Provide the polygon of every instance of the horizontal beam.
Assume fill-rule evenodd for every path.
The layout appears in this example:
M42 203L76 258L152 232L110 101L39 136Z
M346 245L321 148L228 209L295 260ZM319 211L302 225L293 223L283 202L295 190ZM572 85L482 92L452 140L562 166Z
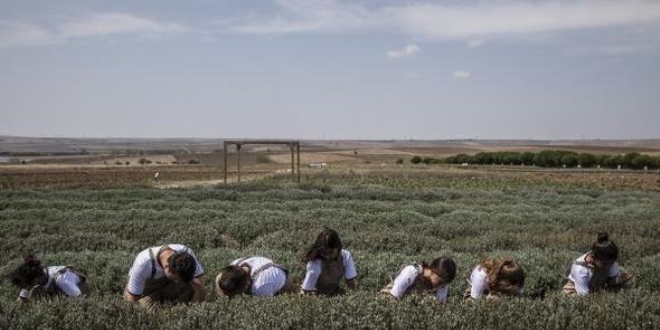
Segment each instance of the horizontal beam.
M298 144L301 142L297 141L293 141L273 140L228 140L223 142L226 144L237 144L241 145L252 144Z

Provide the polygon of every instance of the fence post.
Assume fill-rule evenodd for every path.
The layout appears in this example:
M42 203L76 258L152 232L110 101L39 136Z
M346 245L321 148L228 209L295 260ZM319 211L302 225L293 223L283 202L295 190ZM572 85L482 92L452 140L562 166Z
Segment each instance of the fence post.
M240 184L241 176L241 144L239 143L236 144L237 152L237 182L239 182Z
M228 177L227 160L227 143L225 140L223 143L224 161L224 182L226 185Z

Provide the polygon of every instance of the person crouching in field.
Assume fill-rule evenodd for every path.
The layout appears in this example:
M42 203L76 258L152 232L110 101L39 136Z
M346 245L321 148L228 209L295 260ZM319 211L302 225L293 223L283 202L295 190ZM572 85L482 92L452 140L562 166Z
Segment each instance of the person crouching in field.
M129 272L128 279L124 294L125 299L130 302L137 302L146 307L152 307L157 303L176 303L201 302L205 300L206 291L204 271L201 264L192 251L184 245L178 244L170 244L145 249L138 254Z
M401 299L406 295L414 292L421 293L434 293L437 301L440 303L446 303L448 292L448 285L454 280L456 273L456 265L452 258L446 257L440 257L435 259L429 264L423 262L420 264L409 265L404 267L389 284L382 289L381 292L389 295L394 299Z
M518 263L509 259L504 258L502 259L485 259L473 269L468 279L469 286L465 296L467 298L478 299L485 297L488 299L493 299L505 296L511 296L518 297L523 295L524 291L525 273Z
M225 267L215 279L215 288L218 296L225 296L232 298L240 294L246 294L263 297L272 297L278 294L291 292L294 290L291 282L287 277L288 271L283 267L264 257L256 256L234 260L229 266Z
M306 294L336 295L345 293L341 285L341 279L345 279L347 286L353 290L357 288L356 279L358 275L356 269L351 253L343 248L341 240L337 232L326 227L317 237L315 241L302 257L302 262L306 264L306 272L301 287L301 293Z
M589 293L603 289L616 289L621 287L634 277L622 272L617 262L618 256L618 248L614 242L609 240L609 235L606 233L600 233L597 238L590 251L574 260L566 273L566 283L563 288L562 293L569 295L588 295Z
M58 266L42 267L41 262L33 255L28 255L22 264L10 274L12 284L20 288L18 303L25 303L31 300L49 296L53 296L61 294L71 297L78 297L88 293L89 290L86 282L86 278L70 267L66 266Z

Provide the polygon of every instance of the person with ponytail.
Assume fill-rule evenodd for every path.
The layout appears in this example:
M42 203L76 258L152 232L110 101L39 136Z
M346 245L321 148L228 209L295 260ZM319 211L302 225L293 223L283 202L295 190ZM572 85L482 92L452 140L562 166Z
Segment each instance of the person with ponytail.
M21 289L18 298L19 303L25 303L32 300L47 296L52 296L62 294L71 297L79 297L89 292L85 277L80 274L70 267L66 266L57 266L43 267L40 260L31 254L25 258L23 263L10 274L11 283Z
M598 235L597 240L592 246L591 250L574 260L568 268L565 275L566 283L563 288L562 293L569 295L578 295L583 296L598 290L619 288L631 280L633 276L623 273L617 261L618 260L619 252L617 245L609 239L608 233L604 232Z
M345 279L347 286L353 290L357 288L356 279L358 275L356 269L351 253L347 250L343 249L342 243L337 232L329 228L324 228L318 235L315 241L302 257L302 262L306 264L306 272L301 287L301 294L308 294L333 295L343 294L344 290L341 286L341 280Z
M484 260L474 268L468 279L469 286L466 293L466 298L478 299L485 297L488 299L498 298L502 296L522 296L524 292L525 273L518 263L510 259L505 258L495 259L492 258Z
M439 303L445 303L448 295L448 285L454 280L456 273L456 265L452 258L448 257L440 257L435 259L429 264L425 262L406 266L400 271L390 283L383 288L380 292L388 295L393 299L398 300L409 294L414 293L422 294L427 293L433 293Z

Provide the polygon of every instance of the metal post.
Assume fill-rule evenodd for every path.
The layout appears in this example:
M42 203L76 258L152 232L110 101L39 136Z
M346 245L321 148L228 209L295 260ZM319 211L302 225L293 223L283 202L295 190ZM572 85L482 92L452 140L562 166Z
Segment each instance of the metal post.
M240 182L241 178L241 161L240 163L241 158L241 154L240 152L241 148L241 144L236 144L237 152L237 182L241 183Z
M223 142L224 160L224 182L226 185L228 177L227 160L227 142Z
M299 182L301 182L300 163L300 143L296 143L297 155L297 166L298 170L297 175L298 175L297 180Z
M291 155L291 167L292 177L294 181L295 179L295 169L294 152L294 146L295 145L291 144L288 146L290 147Z

